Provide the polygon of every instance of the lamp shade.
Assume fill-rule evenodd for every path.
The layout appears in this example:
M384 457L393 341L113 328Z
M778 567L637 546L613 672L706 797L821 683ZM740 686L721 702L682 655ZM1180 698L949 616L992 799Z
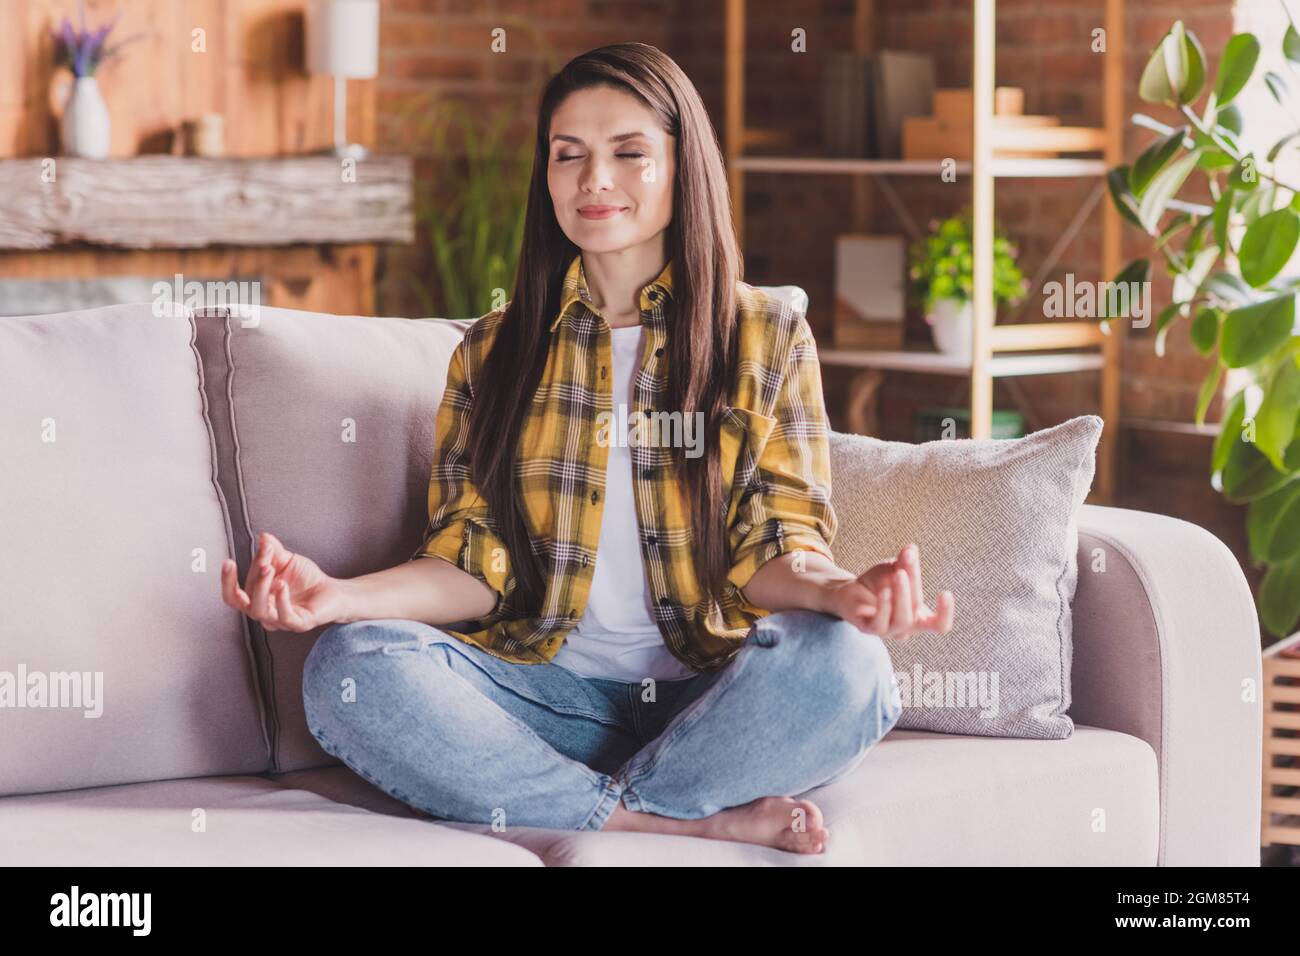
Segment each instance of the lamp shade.
M310 0L306 13L305 47L307 72L357 79L373 78L378 74L380 0Z

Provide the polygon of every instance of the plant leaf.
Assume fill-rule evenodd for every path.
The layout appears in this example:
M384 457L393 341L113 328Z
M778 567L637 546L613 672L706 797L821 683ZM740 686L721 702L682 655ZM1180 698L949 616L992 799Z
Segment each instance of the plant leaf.
M1159 220L1166 210L1169 200L1173 198L1181 187L1196 164L1199 151L1192 151L1178 159L1160 171L1149 185L1138 205L1138 214L1142 227L1149 233L1154 231Z
M1234 166L1227 178L1227 187L1233 190L1247 192L1254 190L1258 186L1259 178L1253 154L1248 154L1240 159Z
M1211 172L1215 172L1225 169L1229 169L1236 165L1237 160L1229 155L1216 145L1206 143L1203 147L1197 163L1198 168Z
M1224 411L1219 434L1216 438L1211 455L1211 473L1222 472L1228 460L1229 454L1234 444L1241 437L1245 410L1245 392L1242 390L1235 393L1228 401Z
M1208 295L1228 305L1243 305L1252 302L1252 290L1236 274L1220 270L1209 275L1198 290L1198 295Z
M1129 184L1129 178L1130 170L1128 166L1120 166L1110 170L1107 175L1106 182L1113 204L1121 216L1133 225L1150 233L1143 224L1139 216L1139 209L1136 198L1132 194Z
M1291 361L1281 361L1268 379L1262 401L1256 413L1256 445L1278 471L1287 471L1283 458L1295 434L1297 411L1300 407L1300 371Z
M1231 37L1225 46L1220 62L1214 89L1217 101L1221 108L1229 104L1246 84L1256 64L1260 50L1260 45L1254 34L1242 33Z
M1247 228L1238 251L1242 278L1252 286L1258 288L1276 276L1290 259L1300 238L1300 216L1287 206L1261 217Z
M1223 323L1221 337L1221 355L1226 365L1233 368L1244 367L1260 360L1288 338L1294 323L1295 307L1295 293L1289 293L1237 308L1228 313Z
M1190 333L1193 344L1202 355L1208 355L1213 352L1218 340L1219 330L1223 315L1222 310L1212 306L1205 306L1198 309L1191 325ZM1198 414L1198 423L1203 420L1203 414Z
M1196 97L1183 95L1190 88L1194 70L1191 61L1196 54L1194 47L1187 39L1183 23L1179 20L1175 22L1153 51L1141 75L1139 83L1139 94L1144 101L1176 107ZM1203 82L1203 61L1201 67L1201 78Z
M1277 156L1286 145L1300 135L1300 131L1293 131L1276 142L1269 150L1266 157L1267 161L1271 163L1275 161Z
M1243 133L1244 117L1236 104L1220 106L1215 113L1215 125L1219 127L1221 132L1225 130L1238 137Z
M1247 529L1251 556L1254 561L1277 563L1288 561L1300 553L1300 481L1292 480L1275 491L1250 503L1247 516Z
M1217 360L1203 380L1199 389L1196 407L1195 420L1197 425L1203 424L1208 407L1217 391L1218 384L1222 376L1224 366Z
M1238 440L1231 446L1222 476L1224 497L1232 503L1247 503L1272 492L1288 481L1290 476L1275 469L1269 460L1254 445L1238 436Z
M1173 302L1164 307L1159 314L1155 323L1156 338L1154 345L1155 354L1161 358L1164 354L1164 346L1168 328L1170 324L1177 316L1185 303Z
M1261 621L1270 632L1279 637L1287 636L1291 632L1300 616L1300 556L1286 562L1271 566L1260 586L1258 597L1258 604Z
M1155 175L1179 150L1187 127L1183 126L1155 141L1140 154L1132 166L1129 176L1131 190L1135 196L1141 196Z
M1289 25L1284 35L1282 47L1284 55L1287 59L1294 63L1300 63L1300 34L1298 34L1293 26Z
M1276 188L1273 182L1265 179L1256 190L1248 193L1238 193L1245 198L1240 207L1244 224L1248 227L1264 215L1272 212L1276 194Z
M1230 251L1228 243L1228 229L1232 204L1233 189L1227 188L1220 196L1214 206L1212 214L1215 243L1226 252Z
M1276 101L1285 108L1289 108L1290 96L1290 90L1284 78L1275 72L1269 71L1264 74L1264 83Z

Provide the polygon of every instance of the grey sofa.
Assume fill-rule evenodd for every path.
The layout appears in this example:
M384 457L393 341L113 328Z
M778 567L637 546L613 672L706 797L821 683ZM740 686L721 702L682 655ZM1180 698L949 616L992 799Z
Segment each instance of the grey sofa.
M1073 736L1064 740L1026 740L893 731L850 776L815 791L835 838L823 856L802 856L736 843L655 835L491 827L425 820L324 753L304 725L301 666L316 634L265 633L219 599L220 561L233 555L245 578L254 533L267 529L335 575L353 576L398 564L415 549L424 526L434 417L450 352L469 322L336 316L263 308L251 326L236 314L139 303L47 316L0 319L0 588L0 673L27 693L0 710L0 859L9 864L435 864L486 865L695 864L818 865L846 864L1258 865L1261 711L1222 691L1225 675L1259 677L1259 651L1252 596L1228 549L1203 529L1160 515L1085 505L1080 524L1080 561L1103 545L1112 557L1106 574L1082 575L1074 604ZM853 495L852 481L835 480L835 496ZM45 679L50 693L43 701L31 688Z

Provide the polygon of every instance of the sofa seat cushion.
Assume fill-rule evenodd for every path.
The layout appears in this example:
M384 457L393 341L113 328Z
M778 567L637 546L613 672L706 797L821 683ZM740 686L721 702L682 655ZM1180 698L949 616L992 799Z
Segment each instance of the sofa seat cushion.
M194 778L0 798L0 859L10 866L236 866L259 865L361 866L378 865L541 865L539 859L526 849L415 817L371 812L258 776L226 776ZM205 829L195 832L200 818Z
M929 866L1000 865L1155 866L1159 834L1159 802L1155 753L1141 738L1078 724L1072 737L1060 740L950 735L895 729L879 742L865 761L843 779L808 792L822 810L833 837L825 854L808 857L741 843L626 832L583 832L518 826L495 834L489 825L443 822L445 827L491 836L529 850L551 866L655 865L782 866L826 865ZM376 812L404 815L414 812L342 765L282 775L277 779L337 801Z

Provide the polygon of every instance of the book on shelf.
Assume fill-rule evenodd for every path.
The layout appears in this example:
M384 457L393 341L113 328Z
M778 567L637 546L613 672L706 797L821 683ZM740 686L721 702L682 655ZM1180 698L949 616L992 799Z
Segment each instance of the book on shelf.
M911 116L928 115L934 91L934 60L930 55L884 49L872 55L843 52L827 56L823 74L822 122L825 154L831 157L894 159L902 157L902 134L904 121Z

